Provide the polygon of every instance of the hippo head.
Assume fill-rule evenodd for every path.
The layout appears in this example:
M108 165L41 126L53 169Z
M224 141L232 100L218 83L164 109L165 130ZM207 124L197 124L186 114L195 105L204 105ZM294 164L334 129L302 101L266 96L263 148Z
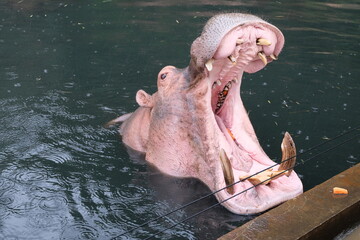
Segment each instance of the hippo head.
M231 13L217 15L210 19L205 26L201 35L192 43L190 65L184 69L168 66L160 71L157 78L158 91L151 95L142 90L137 91L136 99L140 106L134 113L126 115L112 121L111 123L122 122L120 130L124 143L134 149L145 153L146 160L165 173L177 177L196 177L207 185L211 191L218 191L215 195L219 202L231 212L239 214L251 214L264 211L302 193L302 183L294 171L290 171L253 188L258 182L285 168L281 166L270 169L259 175L232 185L240 179L262 170L274 164L261 148L240 96L240 88L243 72L254 73L277 58L284 44L284 37L278 28L253 15L245 14ZM291 136L286 134L283 141L283 159L295 152ZM248 188L243 194L237 194Z

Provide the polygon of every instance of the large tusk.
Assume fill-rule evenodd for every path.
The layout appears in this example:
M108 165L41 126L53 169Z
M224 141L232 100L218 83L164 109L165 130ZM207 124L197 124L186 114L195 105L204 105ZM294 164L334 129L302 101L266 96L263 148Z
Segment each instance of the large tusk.
M267 59L266 56L263 52L259 52L258 55L258 56L264 64L266 67L267 63Z
M271 42L268 40L263 38L259 38L256 40L256 44L259 45L263 46L267 46L271 45Z
M292 139L289 133L287 132L286 132L283 139L281 146L282 152L282 161L277 171L274 171L271 169L266 170L259 173L249 178L248 176L244 176L240 177L240 181L246 179L252 183L254 185L262 184L264 185L268 184L273 180L278 178L284 175L289 176L291 173L296 162L296 151L295 144Z
M220 154L221 165L222 167L224 177L226 185L226 186L230 185L234 183L234 176L230 161L228 158L224 149L221 149ZM227 192L232 195L234 194L234 186L231 186L227 188Z
M288 170L286 174L288 176L290 175L292 170L295 165L296 161L296 149L295 144L292 138L288 132L285 133L281 146L282 154L281 166L280 164L278 171Z

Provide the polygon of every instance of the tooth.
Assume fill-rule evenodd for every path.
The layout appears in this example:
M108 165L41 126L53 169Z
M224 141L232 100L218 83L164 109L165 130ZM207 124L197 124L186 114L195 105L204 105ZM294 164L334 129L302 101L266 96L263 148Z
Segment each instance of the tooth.
M217 80L216 83L219 87L221 84L222 84L220 80Z
M236 63L236 58L234 56L230 55L229 57L228 55L228 59L234 64Z
M212 70L213 66L214 59L212 58L206 62L205 65L208 71L210 72Z
M238 79L233 79L234 83L238 83Z
M263 38L259 38L256 40L256 44L259 45L263 46L267 46L271 45L271 42L268 40Z
M243 176L239 178L239 180L244 181L245 178L247 180L254 185L260 185L258 184L265 185L266 185L270 183L272 179L272 173L274 173L270 170L267 170L249 178L249 176Z
M293 140L288 132L286 132L283 139L281 146L282 152L282 161L280 166L279 167L278 171L288 170L286 174L288 176L290 175L292 170L295 165L296 161L296 149L295 144Z
M258 56L264 64L265 65L267 65L267 59L264 53L263 52L259 52L258 55Z
M296 162L296 151L295 144L292 139L289 133L287 132L286 132L283 139L281 146L282 152L282 161L277 171L273 171L272 169L269 169L253 176L249 178L247 177L249 176L244 176L240 177L240 181L246 179L254 185L260 184L264 184L265 185L269 183L273 180L279 178L279 177L284 175L289 176L291 173Z
M230 160L228 158L224 149L221 149L220 154L221 165L222 167L224 177L226 185L230 185L234 183L234 177L233 170L231 166ZM231 186L227 188L227 192L232 195L234 194L234 186Z
M243 39L237 39L236 41L236 45L240 45L245 42L244 41Z
M276 55L272 54L271 53L270 58L272 58L274 60L278 60L278 57Z

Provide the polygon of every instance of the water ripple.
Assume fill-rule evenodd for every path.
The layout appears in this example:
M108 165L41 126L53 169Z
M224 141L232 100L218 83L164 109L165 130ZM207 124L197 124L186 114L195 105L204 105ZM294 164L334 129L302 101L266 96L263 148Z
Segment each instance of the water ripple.
M149 195L151 192L149 189L139 186L134 185L130 185L125 188L119 188L114 194L114 196L121 198L124 201L128 201L130 202L142 200L144 197L145 196Z
M5 178L0 178L0 193L2 194L9 190L10 189L12 189L13 188L15 184L14 182L9 180Z
M70 226L66 226L64 231L62 233L60 239L98 239L100 235L98 230L95 228L91 226L81 223L82 224L77 224Z
M22 171L24 172L20 172L16 173L15 178L16 181L26 184L30 184L33 182L39 181L43 181L47 179L48 177L47 173L46 172L32 171Z
M11 205L14 201L14 197L12 196L1 196L0 199L0 205L6 205L4 206L8 205Z
M66 225L67 221L67 219L63 216L62 216L55 214L43 213L40 213L31 215L30 216L27 221L29 226L40 229L47 229L51 227L54 227L61 228Z
M71 161L73 160L73 156L69 152L65 151L61 151L56 149L52 149L54 150L49 152L51 153L43 154L42 154L46 159L59 164Z
M50 196L52 197L43 198L39 203L39 207L44 210L47 211L56 211L64 209L68 204L68 203L67 199L62 196Z

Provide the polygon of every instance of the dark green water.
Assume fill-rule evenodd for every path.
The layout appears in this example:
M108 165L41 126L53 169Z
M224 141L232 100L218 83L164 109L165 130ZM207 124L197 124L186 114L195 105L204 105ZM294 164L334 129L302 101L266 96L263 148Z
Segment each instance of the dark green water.
M207 193L208 189L196 180L184 180L167 177L148 167L141 156L129 156L115 129L104 129L103 124L120 115L136 109L135 92L141 88L149 92L156 92L156 77L159 70L166 65L185 67L189 61L190 44L199 34L203 25L213 14L221 12L247 12L261 16L282 29L286 39L285 47L277 62L271 64L264 70L252 75L245 75L241 93L262 146L271 158L280 158L280 144L284 131L290 131L301 152L360 124L360 69L360 5L358 1L334 1L330 2L304 1L300 3L260 1L198 1L188 5L184 2L159 0L155 1L44 1L38 0L28 1L9 0L0 2L0 239L109 239L143 222L154 218ZM158 236L159 239L213 239L254 218L250 216L236 216L219 206ZM360 162L360 140L358 138L332 151L319 156L296 168L307 190ZM142 239L217 202L212 198L165 218L165 222L155 223L118 239ZM304 155L298 158L300 162L316 154ZM332 145L325 145L323 150Z

